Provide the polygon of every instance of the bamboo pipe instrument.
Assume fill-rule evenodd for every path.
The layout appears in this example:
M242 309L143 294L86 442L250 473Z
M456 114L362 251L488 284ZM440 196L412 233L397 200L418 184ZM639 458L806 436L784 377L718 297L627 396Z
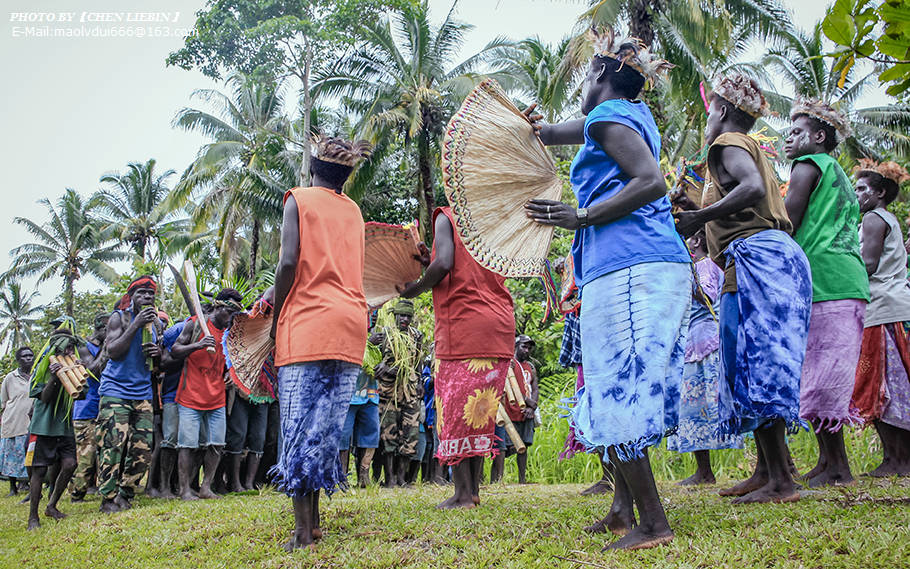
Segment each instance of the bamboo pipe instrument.
M518 404L518 398L517 398L509 378L512 373L510 369L505 382L504 392L509 403L509 404L514 405Z
M69 396L75 399L81 394L83 388L80 382L76 381L76 376L70 373L70 368L66 362L60 357L53 355L49 356L50 364L60 364L61 368L56 375Z
M81 386L84 389L87 385L88 381L87 380L88 373L84 366L77 362L75 358L71 355L63 355L63 360L70 368L69 373L70 377L74 380L74 384Z
M503 406L500 403L497 413L497 425L504 427L507 434L512 443L516 453L522 454L526 452L526 447L515 427L511 420L509 418Z
M506 381L508 386L510 386L518 405L523 410L526 406L523 394L517 379L510 366L510 371L507 375Z

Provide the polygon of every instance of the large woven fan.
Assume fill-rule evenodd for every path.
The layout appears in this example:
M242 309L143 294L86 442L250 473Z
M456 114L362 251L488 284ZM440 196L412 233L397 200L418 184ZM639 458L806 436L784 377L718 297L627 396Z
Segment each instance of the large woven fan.
M496 81L488 78L475 88L449 122L444 137L442 163L445 191L452 208L460 238L473 257L483 266L506 277L529 277L543 274L548 250L553 234L553 227L538 224L526 216L523 205L532 198L560 200L563 185L557 176L553 160L522 113L513 105Z
M224 336L222 342L230 377L239 390L249 397L252 402L270 397L274 398L273 386L270 384L268 360L274 348L274 342L270 337L272 322L271 312L266 312L260 301L249 313L239 313L234 316L230 329Z
M417 233L415 227L369 222L365 224L365 257L363 283L367 303L372 310L400 295L394 285L410 282L420 278L423 268L421 264L414 256L419 254Z

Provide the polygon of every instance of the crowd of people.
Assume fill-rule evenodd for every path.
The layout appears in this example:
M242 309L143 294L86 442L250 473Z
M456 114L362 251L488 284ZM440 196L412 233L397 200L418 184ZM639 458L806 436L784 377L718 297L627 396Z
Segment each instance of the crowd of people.
M785 198L764 148L749 133L769 108L756 81L740 74L718 78L706 100L708 148L700 195L669 194L659 164L661 134L640 92L669 66L635 40L592 30L594 53L582 88L581 119L545 125L530 107L525 113L544 145L579 145L570 176L579 207L556 201L532 199L521 212L502 212L576 232L564 277L573 283L561 304L567 314L560 363L578 370L576 394L567 402L571 430L562 457L586 451L600 455L604 477L584 493L614 492L608 514L586 529L621 536L607 548L640 550L674 539L649 463L648 451L667 436L669 450L694 453L698 470L682 484L715 483L709 451L742 447L744 435L755 436L758 459L752 477L720 492L738 504L798 501L800 486L787 444L787 434L807 425L818 439L819 463L800 480L811 488L853 481L842 435L845 424L872 424L882 440L883 460L872 476L910 475L910 351L906 327L910 314L907 256L898 220L887 209L907 175L897 164L864 162L851 179L832 155L849 130L847 119L824 101L796 100L783 150L792 167ZM527 453L539 421L537 373L530 359L534 341L516 333L512 298L503 277L479 265L461 239L450 207L433 212L433 250L421 247L422 278L399 285L393 325L372 325L363 292L364 224L359 208L341 189L358 164L371 155L368 143L322 137L311 162L312 187L291 189L285 197L276 285L260 301L272 311L273 365L278 387L266 398L245 397L230 385L221 338L244 306L237 291L224 289L208 304L202 324L195 316L173 325L154 308L157 285L151 277L135 279L113 313L97 315L94 333L83 341L70 319L61 320L37 358L29 347L16 350L17 368L3 381L0 468L15 493L30 478L28 529L38 528L43 482L51 482L45 516L62 518L58 503L68 484L75 502L97 487L103 513L128 510L143 478L150 496L198 499L251 488L265 476L293 500L295 527L287 549L310 546L321 537L319 497L347 487L351 459L361 487L374 477L390 488L424 480L451 479L455 491L438 508L477 508L485 458L493 457L492 479L502 478L505 456L516 454L520 482L526 482ZM62 355L74 355L94 378L73 402L58 377ZM433 291L434 342L429 345L414 324L414 296ZM369 343L380 350L377 365L363 367Z

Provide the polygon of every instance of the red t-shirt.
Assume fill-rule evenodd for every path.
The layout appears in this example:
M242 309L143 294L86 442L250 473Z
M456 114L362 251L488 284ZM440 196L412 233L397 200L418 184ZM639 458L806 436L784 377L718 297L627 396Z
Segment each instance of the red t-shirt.
M454 264L448 275L432 289L435 315L435 346L437 359L458 360L476 358L512 358L514 351L515 325L512 296L505 285L505 278L481 266L470 254L460 239L450 207L436 209L433 219L442 214L446 215L452 224L454 244Z
M176 396L176 402L185 407L202 411L218 409L225 406L225 390L224 375L226 362L222 347L223 330L218 329L211 322L205 321L216 342L215 353L211 353L204 349L197 350L189 355L185 361ZM195 315L187 322L187 326L195 327L196 323ZM199 338L203 337L200 331Z

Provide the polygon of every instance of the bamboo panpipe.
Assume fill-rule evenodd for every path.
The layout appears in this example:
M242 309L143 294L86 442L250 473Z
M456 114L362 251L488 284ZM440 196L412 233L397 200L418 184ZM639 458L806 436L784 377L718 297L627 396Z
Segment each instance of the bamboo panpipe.
M510 404L514 405L518 403L518 401L511 382L507 377L505 384L504 392L509 403ZM508 373L511 374L511 371Z
M87 387L88 380L87 382L88 373L82 364L77 363L75 358L71 355L63 355L63 360L70 367L69 374L71 378L72 378L83 388Z
M515 427L511 420L510 420L504 407L500 403L497 413L497 425L504 427L505 430L509 438L512 442L514 448L517 453L522 454L526 452L526 447Z
M71 357L68 362L66 356L59 356L50 355L49 360L52 364L57 363L63 367L56 374L64 388L70 396L75 399L80 395L84 388L85 384L84 375L80 375L77 370L81 368L84 374L84 368L75 364Z
M508 386L510 386L513 393L514 393L514 397L518 404L521 409L524 409L526 405L521 389L516 376L511 371L507 375L506 381Z

